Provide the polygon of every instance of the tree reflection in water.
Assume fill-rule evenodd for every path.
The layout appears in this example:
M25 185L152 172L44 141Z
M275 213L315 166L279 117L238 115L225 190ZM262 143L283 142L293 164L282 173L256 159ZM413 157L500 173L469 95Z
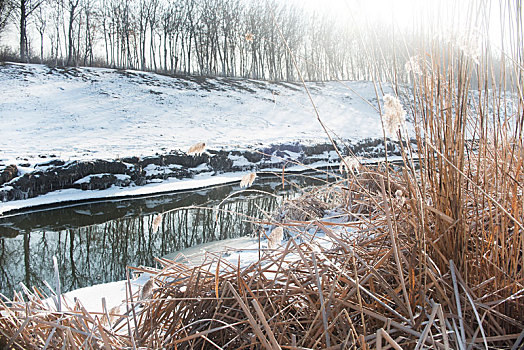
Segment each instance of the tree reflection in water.
M154 258L202 243L248 235L253 232L253 225L246 220L245 215L256 218L263 218L259 208L266 212L271 212L279 206L283 198L293 195L293 191L281 191L278 180L265 180L255 188L265 191L278 193L279 198L271 195L247 195L230 198L221 205L221 211L210 210L239 187L229 185L203 190L134 200L105 202L26 214L0 220L0 276L0 292L11 297L13 289L20 290L19 281L28 286L43 286L42 281L54 282L52 257L56 256L59 262L62 290L66 291L91 285L124 279L126 266L136 266L140 265L155 266ZM155 214L173 210L165 214L160 228L154 233L153 222ZM200 207L187 208L196 205ZM19 233L13 237L13 232ZM312 181L302 179L308 183Z

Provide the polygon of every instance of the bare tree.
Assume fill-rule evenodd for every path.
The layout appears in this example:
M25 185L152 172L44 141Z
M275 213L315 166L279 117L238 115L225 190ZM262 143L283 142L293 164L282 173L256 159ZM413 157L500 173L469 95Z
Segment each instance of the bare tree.
M58 64L58 60L62 58L61 34L61 30L63 23L63 5L62 0L55 0L50 2L50 15L47 17L50 22L50 26L52 26L52 30L49 36L51 44L50 47L50 53L51 57L54 61L55 65Z
M81 0L66 0L66 9L69 17L68 20L68 44L67 65L70 66L75 64L74 53L75 48L74 45L74 26L75 20L78 15L77 10Z
M20 59L28 61L28 22L40 36L40 61L48 52L56 62L63 60L69 65L79 64L92 65L98 59L115 68L134 68L175 73L234 76L293 81L297 78L293 57L306 78L310 80L353 79L391 79L385 73L403 64L394 64L398 58L395 53L405 51L409 42L401 43L392 36L393 31L386 27L362 28L357 24L328 16L308 15L299 5L277 0L258 1L254 0L0 0L0 31L9 15L8 1L15 1L20 21ZM27 21L32 13L36 14L34 21ZM49 1L49 6L41 7L42 1ZM402 71L394 77L403 77Z
M35 25L36 23L36 28L40 36L40 62L42 63L44 59L44 36L47 24L48 19L47 18L47 12L48 12L45 7L46 6L41 5L36 12L36 18Z
M29 60L28 53L28 45L27 28L28 20L34 12L45 0L19 0L18 5L19 16L20 24L20 59L25 62Z
M7 25L12 13L13 9L13 3L9 0L0 0L0 33L2 32Z

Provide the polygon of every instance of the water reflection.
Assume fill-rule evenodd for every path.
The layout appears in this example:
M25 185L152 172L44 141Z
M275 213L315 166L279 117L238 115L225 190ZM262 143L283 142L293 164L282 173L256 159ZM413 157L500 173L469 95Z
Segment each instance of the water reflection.
M0 292L11 297L13 289L20 290L19 281L28 286L43 286L42 281L54 282L52 257L56 256L59 262L62 290L66 291L90 285L124 279L126 266L136 266L140 265L155 266L154 258L199 244L224 239L244 236L252 232L252 225L244 215L262 219L260 208L265 212L270 212L278 207L284 198L294 195L295 190L282 191L280 179L262 179L252 188L278 194L278 197L260 194L236 196L225 201L220 207L225 211L208 210L214 207L230 194L240 189L236 186L226 185L204 190L138 199L102 202L19 215L0 219ZM153 219L156 213L164 213L162 226L157 231L153 231ZM302 177L292 179L302 186L311 185L318 181ZM184 208L189 206L199 206L207 208ZM243 215L231 215L231 211Z

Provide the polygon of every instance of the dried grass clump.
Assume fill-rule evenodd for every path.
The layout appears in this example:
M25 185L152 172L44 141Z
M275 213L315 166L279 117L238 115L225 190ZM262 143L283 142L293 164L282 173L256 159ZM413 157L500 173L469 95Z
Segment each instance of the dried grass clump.
M282 205L277 214L275 214L276 219L283 222L290 221L305 221L324 217L327 210L333 207L333 203L329 203L325 201L325 198L319 197L319 193L312 192L295 199L286 200Z
M280 247L259 250L260 260L248 266L230 262L220 254L208 254L202 265L194 266L159 258L160 270L140 268L134 270L153 274L155 286L146 299L128 294L123 315L98 315L87 312L78 301L73 305L57 302L50 308L41 290L24 288L24 294L0 303L0 334L11 348L64 348L165 349L350 349L354 348L461 349L520 349L524 343L524 175L523 114L524 98L521 93L522 64L514 64L519 91L515 111L505 108L505 92L492 90L492 67L471 67L471 57L456 56L454 46L444 50L440 43L422 52L429 62L420 67L424 74L413 74L413 105L409 107L416 125L418 164L403 151L404 163L398 171L389 166L363 167L359 174L310 191L298 198L286 202L272 220L258 224L274 225L290 234L291 238ZM399 131L406 113L395 97L385 96L384 126L390 135L404 136ZM471 103L471 77L475 74L479 98ZM522 41L517 42L516 52L522 52Z

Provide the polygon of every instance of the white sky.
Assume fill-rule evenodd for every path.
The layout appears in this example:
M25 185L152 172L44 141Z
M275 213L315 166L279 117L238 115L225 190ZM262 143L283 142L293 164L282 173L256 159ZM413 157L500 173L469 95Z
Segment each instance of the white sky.
M409 21L412 16L412 0L328 0L295 0L311 10L324 10L343 15L343 16L354 15L364 15L374 20L389 20L393 17L397 18L401 21Z
M302 5L311 11L318 12L326 11L342 18L346 18L351 21L367 23L394 23L397 29L409 30L422 24L436 31L452 32L460 32L467 28L466 15L469 7L484 3L487 15L490 19L489 28L490 41L498 46L501 41L499 2L490 0L290 0Z

